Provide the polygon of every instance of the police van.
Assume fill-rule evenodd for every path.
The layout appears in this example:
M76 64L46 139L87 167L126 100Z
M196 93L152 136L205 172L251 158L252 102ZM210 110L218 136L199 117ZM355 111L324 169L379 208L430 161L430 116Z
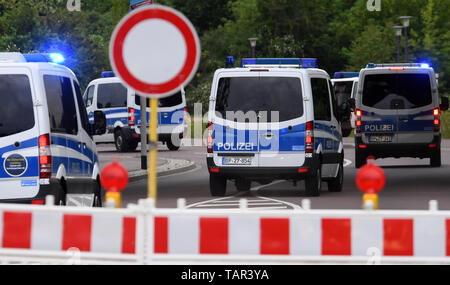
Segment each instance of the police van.
M264 185L276 180L289 180L295 183L300 180L305 180L307 196L320 196L322 181L328 182L328 189L333 192L342 191L344 170L343 166L344 152L341 127L339 122L342 115L337 107L329 75L324 71L317 68L316 59L243 59L241 68L228 68L220 69L215 72L210 99L207 138L207 164L210 175L210 191L213 196L222 196L226 194L227 180L234 181L238 191L249 191L253 181ZM231 67L233 60L230 56L228 66Z
M122 81L111 72L103 72L102 78L92 81L88 86L84 95L84 99L90 119L92 120L94 112L98 110L105 112L107 120L107 133L103 135L94 137L96 143L114 143L116 148L120 152L130 152L135 151L140 141L141 114L140 96L130 89L124 86ZM186 116L186 102L184 89L170 97L164 98L159 100L158 127L159 140L167 145L168 149L172 151L179 150L182 138L184 137L187 127L185 124ZM147 126L148 125L150 109L147 108ZM149 106L149 101L147 98L147 107Z
M91 136L106 132L106 118L102 112L95 112L95 125L90 125L77 78L71 70L61 65L51 62L63 62L63 56L59 54L38 54L0 53L0 97L3 102L0 106L0 153L1 157L0 176L0 202L43 204L46 195L54 195L56 205L65 205L71 195L81 196L82 201L78 200L81 205L101 206L100 168L96 147Z
M357 117L355 135L355 166L358 168L364 165L368 156L378 158L395 157L430 158L430 165L434 167L441 167L441 122L440 117L441 111L448 110L448 98L442 97L442 104L439 103L438 87L434 70L427 64L414 63L408 64L375 64L371 63L360 73L358 93L355 100Z
M338 106L344 109L349 107L349 99L356 97L358 87L359 77L359 72L336 72L334 75L334 79L331 80L333 84L334 90L335 95ZM354 112L349 112L350 116L344 120L343 124L351 123L351 129L349 127L349 132L343 134L344 137L348 137L352 132L350 131L355 128L356 117Z

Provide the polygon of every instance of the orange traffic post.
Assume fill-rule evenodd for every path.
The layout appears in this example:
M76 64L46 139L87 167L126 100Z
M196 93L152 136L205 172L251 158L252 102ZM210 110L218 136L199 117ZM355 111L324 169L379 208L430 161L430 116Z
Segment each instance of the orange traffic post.
M127 170L123 166L116 162L113 162L104 168L101 174L100 180L102 185L107 191L105 201L106 199L106 203L113 200L115 208L121 208L121 192L126 188L129 179Z
M383 170L368 159L367 164L359 170L356 178L356 182L359 189L364 193L363 200L363 209L372 208L375 210L379 210L379 204L378 193L383 190L386 182L385 174Z

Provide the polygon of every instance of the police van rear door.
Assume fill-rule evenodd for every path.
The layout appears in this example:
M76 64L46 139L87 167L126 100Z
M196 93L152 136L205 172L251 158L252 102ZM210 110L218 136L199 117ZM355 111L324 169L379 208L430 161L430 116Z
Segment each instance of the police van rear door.
M33 93L31 72L25 68L0 68L0 97L2 104L0 104L0 154L1 158L0 175L0 200L32 198L38 194L39 188L39 127L37 114L32 93Z
M214 161L216 165L223 167L255 167L259 166L258 110L260 106L260 96L258 89L254 89L259 78L259 72L233 72L220 77L217 84L217 93L215 105L215 114L213 122L214 134Z
M303 97L301 77L300 73L296 72L282 72L272 71L270 72L261 72L260 77L253 81L250 90L254 90L257 95L257 110L259 114L259 128L258 132L259 140L259 167L294 167L303 165L305 160L305 140L306 120Z

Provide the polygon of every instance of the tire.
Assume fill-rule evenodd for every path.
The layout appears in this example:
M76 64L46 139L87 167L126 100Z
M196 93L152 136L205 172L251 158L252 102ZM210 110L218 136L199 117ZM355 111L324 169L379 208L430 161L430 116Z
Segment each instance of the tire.
M119 130L115 132L114 140L117 151L122 152L126 152L127 148L126 147L126 139L122 130Z
M101 208L102 206L102 196L100 183L101 182L97 181L95 183L94 195L94 199L92 207Z
M438 149L432 152L430 158L430 166L433 167L441 167L442 163L441 162L441 150L439 146Z
M356 149L355 152L355 168L358 169L365 165L366 163L366 158L360 151Z
M321 171L321 165L320 165L314 170L314 174L311 175L307 177L305 181L306 191L306 195L310 197L319 197L320 195L321 188L322 184Z
M65 185L65 181L63 179L58 185L55 194L55 206L66 206L67 204L67 197Z
M213 197L224 197L226 192L226 188L227 182L226 178L223 177L219 175L214 175L210 174L210 192Z
M328 186L329 192L342 192L343 187L344 175L344 170L343 163L342 161L339 165L339 171L337 177L333 179L328 181Z
M167 144L168 149L171 151L178 151L180 148L181 144L181 140L179 139L175 141L172 140L172 138L170 139L166 142Z
M238 191L241 192L249 192L251 188L251 181L243 178L238 178L240 179L237 179L235 184Z
M127 149L126 151L128 152L132 152L136 151L137 147L139 143L138 141L134 141L127 143Z

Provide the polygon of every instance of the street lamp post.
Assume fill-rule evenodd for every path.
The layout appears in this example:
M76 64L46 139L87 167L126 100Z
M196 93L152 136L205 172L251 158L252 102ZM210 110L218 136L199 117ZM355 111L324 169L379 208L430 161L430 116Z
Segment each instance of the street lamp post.
M403 27L405 30L405 62L408 63L409 61L408 44L408 29L410 25L410 19L414 18L410 16L402 16L398 18L403 21Z
M401 38L402 34L403 26L393 26L393 30L394 29L396 33L397 43L397 60L396 60L399 64L400 60L401 46Z
M250 43L252 50L252 58L255 58L256 57L255 52L256 45L258 40L258 38L254 37L253 38L249 38L247 39L251 42Z

